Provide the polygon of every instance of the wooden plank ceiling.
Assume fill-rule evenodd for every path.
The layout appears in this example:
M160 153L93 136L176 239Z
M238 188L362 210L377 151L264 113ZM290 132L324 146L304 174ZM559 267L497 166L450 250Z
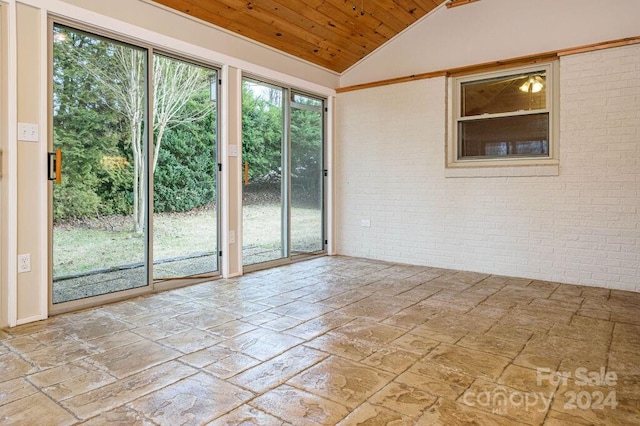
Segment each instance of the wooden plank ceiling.
M313 63L339 73L344 71L435 8L446 0L234 0L153 0L156 2Z

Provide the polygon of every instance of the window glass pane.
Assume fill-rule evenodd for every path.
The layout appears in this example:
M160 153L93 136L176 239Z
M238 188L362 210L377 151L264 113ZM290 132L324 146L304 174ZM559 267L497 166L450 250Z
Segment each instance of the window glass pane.
M471 82L461 84L461 116L474 116L486 114L504 113L540 109L546 109L546 100L547 84L545 71L539 71Z
M549 156L549 118L547 113L538 114L467 121L459 122L459 153L460 158L473 157Z
M244 186L243 191L243 265L250 265L280 259L287 256L285 243L286 239L285 213L286 187L283 183L285 132L284 128L285 90L268 84L245 79L242 86L242 153Z
M218 269L217 242L217 111L216 96L218 79L216 70L155 54L153 60L154 84L154 157L152 169L154 176L154 211L153 232L154 280L160 280L210 273Z
M53 149L62 152L62 183L53 185L53 304L132 289L147 285L145 262L146 256L146 153L145 148L147 51L102 37L56 24L53 29L52 78Z
M317 99L294 93L292 97L293 98L293 102L305 105L321 108L323 104L322 100Z
M303 254L322 250L324 246L323 229L323 169L323 124L322 101L294 94L295 103L291 106L290 125L291 142L290 149L290 181L291 185L290 196L290 241L292 254ZM306 108L307 105L312 105L319 103L319 107Z

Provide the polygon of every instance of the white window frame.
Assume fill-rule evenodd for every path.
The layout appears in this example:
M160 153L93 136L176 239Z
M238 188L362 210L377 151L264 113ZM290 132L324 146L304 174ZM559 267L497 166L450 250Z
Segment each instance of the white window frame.
M553 61L514 68L457 77L449 77L448 82L448 127L446 168L534 166L558 166L558 114L559 110L558 69L557 61ZM461 101L461 84L471 82L536 72L546 72L546 108L535 110L531 112L519 112L491 114L486 117L507 117L545 112L549 113L549 156L488 157L459 158L459 147L458 136L459 122L468 119L461 117L460 105Z

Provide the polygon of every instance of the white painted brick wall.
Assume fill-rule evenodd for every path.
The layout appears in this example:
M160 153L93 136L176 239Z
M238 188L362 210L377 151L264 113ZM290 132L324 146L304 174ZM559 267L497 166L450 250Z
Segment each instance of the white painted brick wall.
M445 178L446 87L444 77L339 94L337 105L336 195L337 209L337 247L340 254L401 262L636 291L640 290L640 44L563 57L560 61L560 176ZM360 226L363 218L371 221L371 228Z

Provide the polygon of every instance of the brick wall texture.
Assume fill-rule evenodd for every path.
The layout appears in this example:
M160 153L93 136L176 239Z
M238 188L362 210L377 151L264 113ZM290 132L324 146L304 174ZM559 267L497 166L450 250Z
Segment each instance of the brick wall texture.
M636 291L640 290L640 44L562 57L559 61L560 163L558 176L464 177L445 177L445 152L447 93L445 78L436 78L344 93L337 98L337 132L335 162L336 184L336 247L340 254L399 262ZM370 226L363 226L363 220L370 221Z

